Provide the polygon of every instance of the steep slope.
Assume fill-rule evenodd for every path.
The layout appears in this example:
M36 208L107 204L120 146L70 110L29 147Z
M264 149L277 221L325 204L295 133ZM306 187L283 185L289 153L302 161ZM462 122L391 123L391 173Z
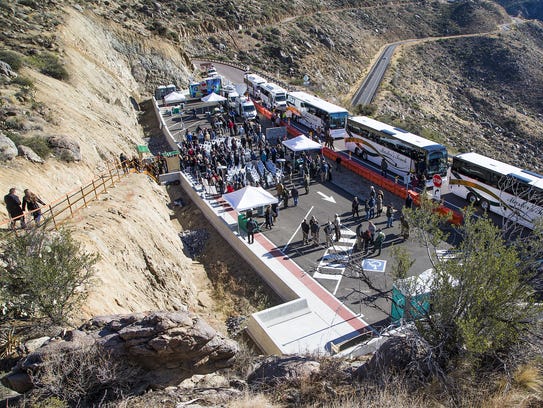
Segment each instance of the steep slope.
M187 75L182 64L183 57L170 46L137 39L132 35L119 33L111 24L87 14L68 8L57 33L57 43L62 50L66 68L70 75L69 81L60 81L27 68L20 73L32 79L35 88L33 101L46 109L48 121L41 121L40 126L27 131L27 135L62 134L77 142L81 148L82 162L65 163L57 158L49 158L44 165L31 163L20 157L2 164L0 179L0 191L5 191L14 184L19 190L29 188L37 193L46 201L51 201L88 182L105 168L105 161L115 158L122 151L130 155L135 154L135 145L145 143L142 129L138 122L139 115L130 99L140 100L138 77L145 74L152 61L157 72L178 62L177 75ZM69 225L86 248L101 255L90 297L79 318L87 318L94 315L160 309L174 310L187 308L213 318L214 309L210 296L210 287L204 269L185 256L178 234L181 227L170 220L171 214L167 207L170 200L164 188L158 186L143 175L129 175L79 214ZM5 102L15 105L16 99L5 97ZM2 219L6 216L5 207L1 206Z
M543 110L543 25L539 21L508 27L496 35L443 40L413 45L406 45L396 53L396 58L376 102L378 114L389 120L399 120L409 127L443 142L456 151L477 151L483 154L538 171L543 170L541 155L543 151L543 122L541 114Z

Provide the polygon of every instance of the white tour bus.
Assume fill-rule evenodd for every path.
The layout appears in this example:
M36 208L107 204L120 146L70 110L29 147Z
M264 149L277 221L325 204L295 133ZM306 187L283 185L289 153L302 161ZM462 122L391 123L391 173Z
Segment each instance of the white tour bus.
M460 154L454 157L450 172L449 185L450 191L472 203L478 204L485 210L491 211L533 230L535 220L543 216L543 175L519 168L472 152Z
M345 142L346 148L364 160L370 161L381 167L384 160L387 165L387 171L391 172L403 177L404 182L409 181L411 175L425 175L427 187L432 184L432 177L437 174L443 177L447 177L448 161L448 154L445 146L411 133L407 131L364 116L355 116L347 119L346 135Z
M247 89L250 95L254 98L259 99L260 97L260 85L264 85L267 81L263 78L255 74L245 74L244 78L244 82L247 86Z
M346 109L328 102L317 97L302 91L297 91L288 93L287 104L293 113L292 119L313 130L330 128L332 137L336 139L345 137L345 129L346 123L349 113Z
M287 91L281 87L272 83L259 84L260 93L260 97L264 106L269 109L286 109Z

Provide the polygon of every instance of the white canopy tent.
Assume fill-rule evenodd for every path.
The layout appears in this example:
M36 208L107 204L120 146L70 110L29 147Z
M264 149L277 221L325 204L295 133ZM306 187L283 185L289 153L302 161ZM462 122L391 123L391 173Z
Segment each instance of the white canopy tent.
M180 92L176 91L174 91L164 96L164 103L167 104L171 104L181 102L185 102L186 98L184 94Z
M254 208L265 206L271 204L278 203L278 199L261 187L247 186L234 192L222 195L222 198L226 200L233 208L239 212Z
M309 150L319 150L323 148L321 144L310 139L304 135L299 136L282 142L285 147L294 152L304 151Z
M202 100L200 101L207 102L217 103L226 101L226 98L217 94L213 92L200 99Z

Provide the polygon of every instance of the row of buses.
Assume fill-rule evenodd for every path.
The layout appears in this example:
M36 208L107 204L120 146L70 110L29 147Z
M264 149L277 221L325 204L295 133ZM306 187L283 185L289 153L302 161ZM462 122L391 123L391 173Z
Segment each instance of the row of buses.
M543 175L519 168L476 153L464 153L454 156L450 165L446 147L400 128L363 116L351 116L347 110L305 92L290 92L253 74L249 74L244 77L249 93L256 98L260 98L265 107L272 109L287 109L292 111L294 120L313 130L328 128L335 139L343 138L347 149L363 160L368 161L407 180L414 174L424 174L429 185L433 176L437 174L448 180L449 188L452 193L470 202L533 230L535 220L543 216Z

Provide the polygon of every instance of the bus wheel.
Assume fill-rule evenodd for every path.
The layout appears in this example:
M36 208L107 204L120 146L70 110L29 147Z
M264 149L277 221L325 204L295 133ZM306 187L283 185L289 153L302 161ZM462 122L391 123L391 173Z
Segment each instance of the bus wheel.
M490 207L490 205L488 201L483 199L480 201L480 205L482 209L486 212L489 211Z
M363 160L366 161L368 160L367 152L364 149L361 154Z
M360 157L361 153L361 150L357 147L356 147L354 152L356 156Z
M477 202L478 201L476 195L472 193L468 193L467 197L467 201L471 204L475 205Z

